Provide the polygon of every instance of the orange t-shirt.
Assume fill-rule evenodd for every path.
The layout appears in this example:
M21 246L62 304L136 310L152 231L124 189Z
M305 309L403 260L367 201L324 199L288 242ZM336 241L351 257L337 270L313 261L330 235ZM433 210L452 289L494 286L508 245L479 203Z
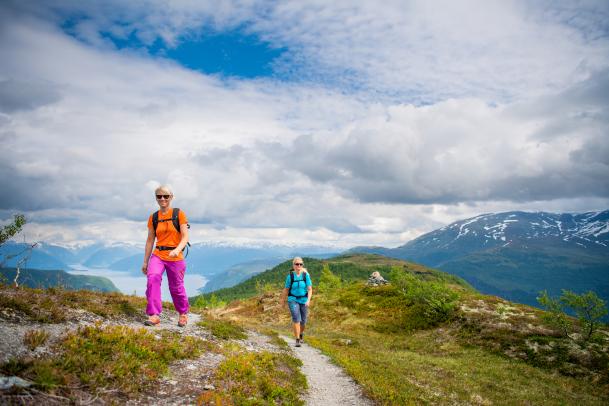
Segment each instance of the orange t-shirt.
M175 228L171 220L172 216L172 208L165 214L159 211L159 220L156 231L156 242L153 254L166 261L178 261L184 259L182 251L177 257L173 258L169 257L170 250L160 250L156 249L156 246L166 246L177 247L181 240L181 233L177 230ZM178 215L178 220L180 225L188 223L187 217L181 209ZM148 222L148 229L153 230L152 215L150 215ZM162 220L169 220L167 221L160 221Z

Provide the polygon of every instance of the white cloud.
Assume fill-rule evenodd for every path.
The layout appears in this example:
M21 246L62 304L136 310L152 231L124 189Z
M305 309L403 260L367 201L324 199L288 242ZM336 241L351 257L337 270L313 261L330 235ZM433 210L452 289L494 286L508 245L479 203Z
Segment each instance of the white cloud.
M262 13L259 2L226 2L214 12L198 2L172 2L163 14L157 3L133 3L112 12L100 3L65 2L59 7L84 9L94 17L78 27L80 40L64 34L45 11L3 19L0 38L0 141L0 168L3 215L15 210L27 212L31 220L25 231L35 240L144 240L146 218L155 207L152 191L157 184L168 183L174 187L175 205L184 209L194 223L193 239L323 243L345 247L364 244L397 245L447 222L485 212L516 209L585 210L606 208L609 198L607 95L600 90L608 87L606 38L589 39L581 27L561 24L574 10L547 16L520 3L486 2L458 9L449 3L404 3L298 2L266 3ZM116 51L98 35L101 28L126 36L136 32L145 43L160 35L172 44L200 31L202 23L231 28L240 22L278 45L287 45L302 62L299 73L309 69L308 80L285 83L270 79L225 81L182 68L174 62L150 57L143 52ZM19 94L19 83L27 83L26 92ZM130 20L122 29L116 22ZM320 78L329 74L330 84ZM435 103L418 105L424 99Z

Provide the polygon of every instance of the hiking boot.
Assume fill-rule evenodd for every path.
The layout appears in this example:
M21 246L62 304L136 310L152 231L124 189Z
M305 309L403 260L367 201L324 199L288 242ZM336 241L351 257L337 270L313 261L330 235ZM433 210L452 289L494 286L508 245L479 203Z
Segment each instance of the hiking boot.
M297 347L301 347L300 338L299 340L297 337L295 346Z
M299 338L301 343L304 342L304 333L300 333L300 334Z
M187 325L188 321L188 315L186 314L181 314L179 317L178 324L176 324L180 327L184 327Z
M149 316L148 320L144 322L144 325L149 326L154 326L159 325L161 321L159 316L157 315L151 315L153 316Z

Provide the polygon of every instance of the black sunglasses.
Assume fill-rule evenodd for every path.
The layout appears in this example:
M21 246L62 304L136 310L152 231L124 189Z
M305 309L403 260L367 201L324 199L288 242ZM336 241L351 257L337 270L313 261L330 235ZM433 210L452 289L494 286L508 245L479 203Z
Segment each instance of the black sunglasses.
M295 266L301 266L305 264L302 263L294 263Z
M156 195L156 199L160 199L159 200L163 198L167 200L172 196L170 195Z

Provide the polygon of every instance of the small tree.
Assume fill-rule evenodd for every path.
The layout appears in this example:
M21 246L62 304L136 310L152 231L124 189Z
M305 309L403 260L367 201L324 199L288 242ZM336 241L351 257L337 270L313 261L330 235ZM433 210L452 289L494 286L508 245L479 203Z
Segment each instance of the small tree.
M321 275L319 281L317 289L320 292L328 292L341 287L342 283L340 277L332 273L330 269L328 264L324 264Z
M14 216L13 222L0 228L0 246L4 245L9 239L21 231L26 222L25 216L21 214L18 214ZM0 262L0 268L9 260L16 257L23 256L16 262L16 274L14 280L14 286L19 288L18 280L20 275L21 267L25 265L29 259L33 248L38 244L36 243L32 244L28 244L25 249L15 254L7 254Z
M572 330L572 323L568 316L564 313L562 304L559 299L550 297L547 291L540 292L541 296L537 298L538 302L546 309L547 313L542 316L542 319L555 328L565 337L569 337L569 334Z
M608 312L605 302L597 296L595 292L589 291L583 294L577 294L571 291L566 290L562 290L562 294L559 299L552 298L544 291L538 301L551 313L546 318L551 324L560 329L564 335L569 336L569 332L573 330L573 325L566 315L565 310L570 309L575 313L581 325L583 342L589 341L602 323L600 321Z
M580 295L574 293L574 292L563 290L563 294L560 301L573 310L577 316L581 324L584 341L588 341L601 324L600 319L607 314L607 309L604 301L597 296L595 292L591 291Z
M5 226L0 229L0 247L9 239L21 231L26 222L25 216L21 214L18 214L14 216L13 222Z

